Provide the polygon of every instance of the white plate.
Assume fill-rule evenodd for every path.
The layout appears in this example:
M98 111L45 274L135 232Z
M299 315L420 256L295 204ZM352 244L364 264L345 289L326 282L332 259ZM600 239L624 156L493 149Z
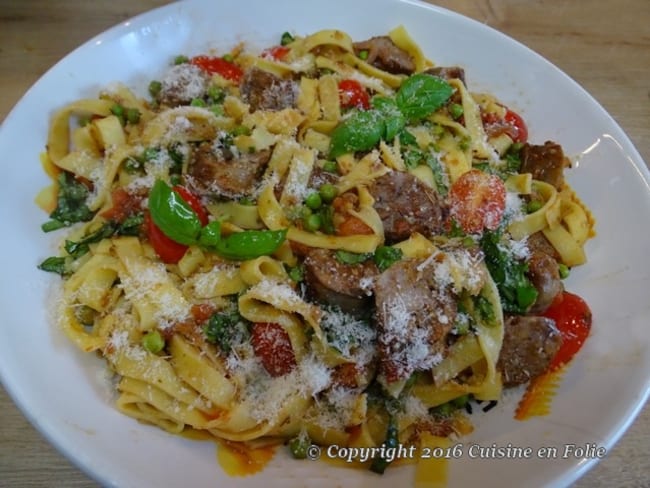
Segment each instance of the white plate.
M34 425L78 466L105 485L144 487L177 486L268 486L271 479L284 485L332 485L410 486L413 472L408 468L390 468L383 477L357 470L337 469L326 463L299 462L278 454L262 475L232 480L220 471L212 443L189 441L140 424L118 413L113 407L102 361L79 352L53 327L46 308L49 288L58 279L37 270L36 265L53 251L51 238L39 230L46 216L32 203L35 195L47 182L37 158L44 147L49 116L63 104L83 96L94 96L101 87L112 81L123 81L145 93L146 82L156 77L175 54L197 54L209 48L227 48L243 40L258 48L273 44L286 29L302 35L324 28L341 28L359 40L384 33L401 22L436 64L465 66L468 83L473 91L487 90L521 113L528 122L532 141L540 144L549 139L561 143L568 155L582 156L567 178L596 215L598 236L587 245L589 264L574 271L567 282L568 289L586 298L594 314L593 333L564 378L550 415L521 423L512 419L516 397L477 419L477 430L457 449L463 455L450 463L450 485L567 486L593 465L594 459L561 457L567 444L611 448L636 416L650 392L650 341L645 321L650 311L647 288L650 278L646 247L650 241L650 176L644 162L617 124L589 95L555 67L520 44L483 25L450 12L413 1L384 0L275 2L252 0L216 3L207 0L170 5L133 19L89 41L55 66L31 89L8 116L0 131L4 183L0 199L0 220L3 224L2 254L0 370L3 384ZM558 449L556 459L471 459L471 444L483 447L546 447Z

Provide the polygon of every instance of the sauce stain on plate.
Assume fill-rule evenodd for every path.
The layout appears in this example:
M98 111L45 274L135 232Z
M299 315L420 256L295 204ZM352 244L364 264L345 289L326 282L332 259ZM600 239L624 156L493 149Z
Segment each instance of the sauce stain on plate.
M249 447L244 444L219 440L216 455L219 465L225 473L231 476L246 476L254 474L264 469L274 456L276 451L277 446L267 446L256 448Z

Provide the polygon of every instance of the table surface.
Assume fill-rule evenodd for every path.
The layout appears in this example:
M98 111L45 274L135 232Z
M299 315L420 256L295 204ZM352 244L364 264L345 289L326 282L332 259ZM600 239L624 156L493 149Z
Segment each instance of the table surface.
M470 0L463 2L433 0L429 2L457 11L493 27L516 39L542 55L572 77L597 99L627 133L646 162L650 162L650 0L619 0L615 2L596 0L569 1L563 0ZM23 94L47 69L77 46L106 29L135 15L169 2L161 0L112 0L108 2L29 0L0 0L0 122ZM41 487L91 487L97 485L55 450L25 419L4 390L0 387L0 486ZM650 487L650 405L647 405L628 431L602 461L573 486L579 487Z

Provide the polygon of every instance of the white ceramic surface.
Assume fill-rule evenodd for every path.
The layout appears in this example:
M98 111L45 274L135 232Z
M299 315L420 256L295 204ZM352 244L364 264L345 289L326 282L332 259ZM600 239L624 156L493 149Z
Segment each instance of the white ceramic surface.
M518 395L512 395L488 414L476 416L476 431L458 446L459 458L450 462L450 486L566 486L592 465L595 459L562 457L567 444L610 448L630 424L650 392L650 337L646 331L650 266L646 249L650 241L650 174L635 148L610 116L587 93L555 67L520 44L483 25L447 11L414 1L385 0L274 2L251 0L216 3L208 0L169 5L126 22L89 41L61 61L40 79L16 106L0 128L0 152L4 177L0 194L0 217L4 230L0 246L4 257L0 296L0 376L6 389L32 422L46 437L82 469L105 485L125 487L201 486L336 486L406 486L414 476L410 468L390 468L383 477L361 471L335 468L323 462L294 461L284 454L277 455L262 475L238 479L228 478L217 465L214 444L183 439L133 421L115 411L102 361L77 351L53 325L48 313L48 299L58 278L36 270L36 265L54 251L52 238L39 230L46 217L33 203L34 196L47 182L37 159L44 147L49 117L60 105L84 96L94 96L102 86L119 80L145 94L148 81L157 77L172 57L180 53L198 54L210 48L225 49L242 40L259 49L276 42L284 30L304 35L323 28L341 28L359 40L382 34L401 23L437 65L463 65L471 91L490 91L526 118L532 142L558 141L577 162L567 178L596 216L598 236L587 244L588 264L572 272L566 287L588 300L594 314L593 333L564 378L550 415L521 423L512 418ZM508 446L533 448L533 459L476 459L477 447ZM541 446L558 449L553 459L539 459L535 454Z

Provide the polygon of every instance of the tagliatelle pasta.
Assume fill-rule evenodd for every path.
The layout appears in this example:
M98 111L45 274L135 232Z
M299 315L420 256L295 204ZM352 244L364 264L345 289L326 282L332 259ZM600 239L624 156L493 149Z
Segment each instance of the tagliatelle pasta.
M449 439L472 431L465 414L475 402L498 402L504 389L526 383L570 359L560 353L565 329L550 311L561 305L568 268L586 263L584 245L594 234L594 218L562 177L568 161L558 144L533 145L522 119L491 95L474 93L462 67L435 67L402 25L385 35L359 41L335 28L297 37L285 32L281 43L258 53L244 44L218 56L179 57L149 88L149 98L140 97L121 84L105 90L96 98L69 103L53 116L42 164L55 183L40 193L36 202L51 215L43 230L65 232L59 255L44 260L39 268L62 275L63 299L57 304L59 326L79 349L100 354L116 377L117 408L126 415L176 434L200 432L238 450L288 443L293 456L302 458L309 443L354 447L405 446L449 447ZM422 460L416 475L419 480L444 480L444 462ZM381 474L391 460L375 457L364 464Z

